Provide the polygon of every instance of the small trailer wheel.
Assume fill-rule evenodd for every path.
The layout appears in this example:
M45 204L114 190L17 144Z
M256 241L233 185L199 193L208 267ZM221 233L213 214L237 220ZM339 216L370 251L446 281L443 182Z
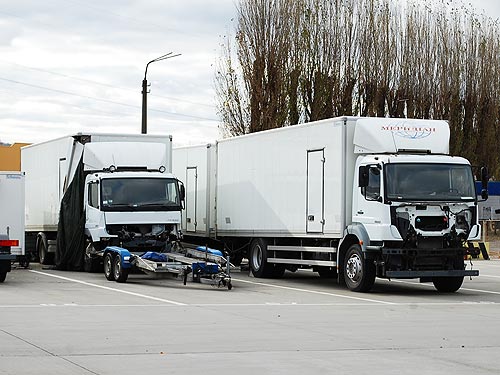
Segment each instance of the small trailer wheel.
M126 282L128 277L129 271L128 269L124 269L121 263L121 259L120 255L116 255L114 259L113 270L115 282L116 281L120 283L124 283Z
M111 253L106 253L104 260L104 274L107 280L110 281L114 281L114 271L113 254Z

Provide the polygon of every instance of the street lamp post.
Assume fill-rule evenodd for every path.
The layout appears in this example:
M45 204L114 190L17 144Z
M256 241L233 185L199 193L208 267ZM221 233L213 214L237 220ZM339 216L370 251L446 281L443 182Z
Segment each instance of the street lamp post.
M181 55L179 54L172 55L173 51L152 60L147 63L145 71L144 78L142 82L142 123L141 134L147 134L147 96L148 90L147 75L147 71L148 67L151 63L164 60L175 57Z

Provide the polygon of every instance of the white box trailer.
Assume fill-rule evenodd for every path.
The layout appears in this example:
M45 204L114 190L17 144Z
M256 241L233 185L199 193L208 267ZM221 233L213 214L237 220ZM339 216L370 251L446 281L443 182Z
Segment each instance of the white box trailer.
M11 271L11 262L17 258L21 264L27 265L25 258L24 235L24 225L25 221L24 208L24 173L13 171L2 171L0 174L0 282L4 282L7 272Z
M67 243L59 250L65 252L68 248L78 247L78 253L70 254L71 259L65 259L75 268L79 268L80 258L85 260L85 268L93 271L96 261L100 262L103 249L109 245L127 245L131 248L141 247L145 250L150 245L155 249L161 247L173 237L177 237L177 227L180 223L180 190L177 182L171 173L172 137L167 135L97 134L78 134L24 147L21 151L22 170L26 172L26 236L27 248L39 256L42 263L50 263L56 251L62 224L66 223L72 231L81 224L83 230L73 238L67 235L68 229L63 230ZM70 207L62 218L61 206L63 201ZM80 235L84 238L85 244L78 243ZM151 200L158 194L157 203ZM77 187L70 189L72 184Z
M311 267L325 277L336 275L352 290L365 291L371 288L376 276L388 278L419 278L423 281L432 281L440 291L455 291L461 286L464 276L478 275L478 270L466 270L463 260L467 248L463 246L465 241L480 238L473 175L469 162L463 158L448 156L449 127L445 121L375 118L342 117L282 128L222 140L211 146L196 146L174 150L174 173L186 183L187 199L183 228L187 237L199 242L217 240L235 260L247 256L253 273L256 277L281 276L285 269L294 270L300 267Z

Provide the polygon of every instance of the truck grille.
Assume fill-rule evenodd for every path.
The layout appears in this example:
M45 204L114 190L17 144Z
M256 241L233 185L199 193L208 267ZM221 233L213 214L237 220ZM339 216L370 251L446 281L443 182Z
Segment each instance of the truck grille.
M448 220L446 216L418 216L415 220L415 228L424 231L440 231L448 228Z

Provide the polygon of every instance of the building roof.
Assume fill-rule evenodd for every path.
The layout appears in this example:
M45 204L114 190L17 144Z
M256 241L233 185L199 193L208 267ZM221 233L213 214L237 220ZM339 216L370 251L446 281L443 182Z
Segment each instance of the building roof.
M20 148L29 145L28 143L15 143L11 145L0 145L0 171L20 171L21 167L21 153Z

